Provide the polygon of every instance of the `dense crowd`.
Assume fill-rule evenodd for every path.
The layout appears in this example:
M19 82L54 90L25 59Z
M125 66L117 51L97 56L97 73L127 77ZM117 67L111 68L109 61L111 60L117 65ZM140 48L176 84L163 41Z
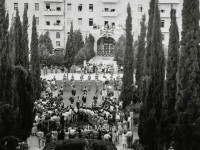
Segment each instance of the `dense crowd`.
M96 75L96 92L94 93L93 102L91 106L86 105L87 100L87 96L90 84L81 89L82 95L82 102L80 99L76 91L75 82L73 75L71 81L71 96L69 100L71 104L67 106L64 105L63 95L66 84L66 77L64 74L62 84L58 89L56 78L55 77L51 80L43 79L42 83L43 91L41 95L41 99L35 102L35 107L37 114L34 121L32 130L32 134L38 136L39 147L44 144L44 140L47 144L51 141L62 140L72 138L89 138L103 140L101 139L109 140L116 144L119 143L119 135L122 135L122 141L123 147L128 147L132 137L132 132L128 129L130 129L131 117L123 113L122 108L123 102L119 101L120 89L120 80L119 76L116 80L112 78L103 82L103 87L101 90L99 84L98 75ZM84 76L82 73L80 81L80 87L83 81ZM87 81L88 83L92 82L89 74Z
M105 64L101 63L97 64L86 63L88 64L83 67L77 66L75 66L75 65L71 67L71 71L69 72L73 73L85 73L83 74L92 73L90 74L95 73L108 73L113 74L114 72L114 66L110 64ZM48 74L49 73L54 73L56 74L60 72L65 73L67 73L68 72L67 68L66 68L63 66L54 66L46 67L48 66L43 66L42 71L44 76Z

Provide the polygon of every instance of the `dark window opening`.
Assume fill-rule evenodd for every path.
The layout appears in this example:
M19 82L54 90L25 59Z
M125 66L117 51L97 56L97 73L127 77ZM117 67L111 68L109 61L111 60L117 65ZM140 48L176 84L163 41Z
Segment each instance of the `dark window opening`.
M78 11L82 11L82 4L79 4L78 7Z
M92 13L93 11L93 4L89 4L89 9Z
M89 26L93 26L93 19L91 17L89 20Z
M46 4L46 8L47 10L50 9L50 4Z

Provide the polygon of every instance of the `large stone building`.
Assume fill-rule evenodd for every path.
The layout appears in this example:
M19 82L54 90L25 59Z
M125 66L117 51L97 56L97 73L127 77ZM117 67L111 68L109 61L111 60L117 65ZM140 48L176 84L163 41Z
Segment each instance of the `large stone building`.
M71 21L73 21L74 30L80 29L84 39L90 32L95 38L95 50L98 55L108 55L112 56L113 51L113 47L115 43L121 35L125 33L125 23L127 15L127 4L130 3L132 11L132 15L133 21L132 20L134 39L136 40L140 32L140 24L142 16L144 13L148 18L149 0L6 0L6 9L8 10L10 17L10 21L11 23L14 17L18 8L22 21L23 17L24 6L28 8L29 28L29 40L31 36L32 19L34 14L36 16L38 35L43 34L48 30L53 43L54 48L65 48L66 41L69 34ZM172 6L177 9L177 18L179 27L181 28L181 12L183 0L159 0L159 6L161 14L161 28L163 36L163 45L166 47L168 44L169 37L170 15L170 11Z

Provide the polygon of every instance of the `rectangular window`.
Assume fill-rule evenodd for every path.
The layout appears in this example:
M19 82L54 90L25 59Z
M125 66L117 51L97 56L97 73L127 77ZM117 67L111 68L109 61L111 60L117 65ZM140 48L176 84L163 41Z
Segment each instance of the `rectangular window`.
M39 11L39 3L35 3L35 11Z
M50 21L46 21L46 25L50 25Z
M56 47L60 47L60 41L56 41Z
M164 42L165 38L164 34L162 34L162 35L162 39Z
M48 2L46 5L46 9L49 10L50 10L50 4Z
M39 25L39 17L36 17L36 25Z
M18 3L14 3L14 10L17 10L18 8Z
M112 29L115 29L115 22L112 22Z
M78 11L81 12L82 10L82 4L78 4Z
M56 10L57 11L61 11L61 7L57 7Z
M28 3L24 3L24 8L28 9Z
M78 18L78 25L81 26L82 24L82 18Z
M106 26L110 24L109 23L108 21L104 21L104 25Z
M93 26L93 18L89 18L89 26Z
M56 20L56 25L58 25L58 27L61 23L61 21L60 20Z
M89 11L92 12L93 12L93 4L89 4Z
M138 4L138 12L142 12L143 11L143 7L142 4Z
M56 38L59 39L60 39L60 32L56 32Z
M71 25L72 19L71 18L67 18L67 25Z
M165 26L165 20L161 20L161 27L164 28Z
M67 11L71 11L71 7L72 5L73 4L69 3L67 5Z

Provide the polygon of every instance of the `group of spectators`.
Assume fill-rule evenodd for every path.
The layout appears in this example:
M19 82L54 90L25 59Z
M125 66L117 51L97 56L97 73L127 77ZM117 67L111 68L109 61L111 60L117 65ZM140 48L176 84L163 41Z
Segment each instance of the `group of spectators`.
M98 90L94 93L93 102L91 106L86 104L87 94L88 90L87 86L81 91L83 94L81 103L78 95L76 91L75 82L79 82L71 79L72 84L71 85L71 95L70 99L71 104L67 106L64 105L63 94L63 85L58 88L55 76L52 80L47 80L43 79L42 85L43 91L41 95L41 99L35 102L35 107L37 114L34 121L32 130L32 134L38 136L39 148L45 143L49 143L50 141L63 140L71 138L89 138L103 140L101 139L109 140L115 144L119 144L119 136L122 135L122 143L124 148L130 145L132 137L132 132L128 129L130 129L131 120L130 115L123 113L122 108L123 103L119 99L119 94L120 93L116 94L117 91L120 92L117 88L118 81L112 78L103 83L103 88ZM110 87L115 87L113 91ZM85 125L83 126L78 124L80 123ZM85 95L85 99L83 98Z
M73 66L71 67L71 71L69 72L73 73L82 73L86 74L91 73L89 74L98 73L108 73L113 74L114 72L114 66L110 64L104 64L101 62L100 64L96 64L86 63L88 64L84 67ZM53 66L47 67L49 66L43 66L42 71L42 73L44 76L48 74L49 73L54 73L56 74L60 72L65 73L67 73L68 72L67 68L66 68L63 66Z

